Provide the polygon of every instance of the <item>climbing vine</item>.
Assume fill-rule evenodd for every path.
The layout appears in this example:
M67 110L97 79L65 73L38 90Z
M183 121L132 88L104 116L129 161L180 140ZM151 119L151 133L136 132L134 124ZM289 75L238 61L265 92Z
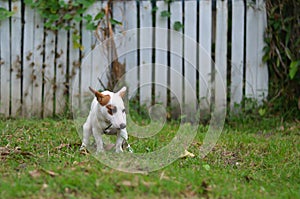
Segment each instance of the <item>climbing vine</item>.
M95 0L75 0L71 1L59 0L25 0L24 3L37 11L45 21L44 28L55 31L62 29L68 30L72 30L72 41L75 48L83 49L83 47L80 43L80 37L79 32L76 28L76 23L80 23L82 22L86 23L86 30L95 30L97 26L97 21L104 17L104 13L100 12L94 17L85 13L91 5L92 6Z
M9 11L6 9L2 7L0 7L0 21L4 20L12 16L14 13L13 11Z

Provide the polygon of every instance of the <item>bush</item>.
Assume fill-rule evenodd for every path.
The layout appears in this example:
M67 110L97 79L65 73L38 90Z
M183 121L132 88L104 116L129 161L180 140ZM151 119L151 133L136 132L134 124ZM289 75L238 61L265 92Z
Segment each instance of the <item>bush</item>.
M288 115L293 116L299 115L300 103L300 36L300 11L299 13L300 4L300 0L266 0L268 23L265 39L266 43L264 60L268 63L270 74L270 96L269 105L271 105L273 111L284 113L288 113Z

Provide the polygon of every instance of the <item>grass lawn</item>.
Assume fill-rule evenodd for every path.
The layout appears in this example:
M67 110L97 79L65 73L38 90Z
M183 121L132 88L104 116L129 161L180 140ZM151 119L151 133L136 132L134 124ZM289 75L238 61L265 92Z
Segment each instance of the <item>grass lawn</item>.
M278 119L259 118L251 121L232 121L228 123L212 152L203 159L199 157L199 150L207 127L201 127L189 150L197 156L181 158L165 168L153 172L142 174L136 174L126 173L114 170L97 161L92 155L78 153L81 141L72 120L57 120L52 119L40 120L0 120L1 131L0 148L0 198L136 198L285 198L300 198L300 121L282 122ZM147 141L142 141L132 138L132 147L139 152L148 152L156 149L169 142L178 127L176 123L168 123L159 134Z

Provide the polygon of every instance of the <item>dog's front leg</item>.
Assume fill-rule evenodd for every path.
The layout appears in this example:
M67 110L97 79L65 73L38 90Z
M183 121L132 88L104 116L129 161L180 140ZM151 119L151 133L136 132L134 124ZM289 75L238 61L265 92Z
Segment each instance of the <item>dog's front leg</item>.
M97 154L104 151L103 142L102 138L101 133L96 130L98 130L97 128L93 128L93 133L96 143L97 146L96 153Z
M117 136L116 147L116 151L117 153L122 152L123 152L122 146L124 139L127 140L128 138L127 130L126 129L122 129L122 131L121 129Z
M88 122L86 122L83 126L83 137L82 144L80 148L80 151L85 150L89 143L89 139L91 132L91 128Z

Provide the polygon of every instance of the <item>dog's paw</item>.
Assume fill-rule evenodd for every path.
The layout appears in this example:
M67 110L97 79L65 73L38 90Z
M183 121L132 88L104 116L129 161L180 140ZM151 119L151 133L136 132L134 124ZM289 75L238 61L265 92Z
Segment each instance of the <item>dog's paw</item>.
M123 151L123 149L118 147L116 149L116 153L122 153Z
M79 150L79 151L83 151L86 150L86 145L84 144L82 144Z
M96 157L97 156L104 153L105 152L104 149L100 150L96 149L98 150L95 152Z

